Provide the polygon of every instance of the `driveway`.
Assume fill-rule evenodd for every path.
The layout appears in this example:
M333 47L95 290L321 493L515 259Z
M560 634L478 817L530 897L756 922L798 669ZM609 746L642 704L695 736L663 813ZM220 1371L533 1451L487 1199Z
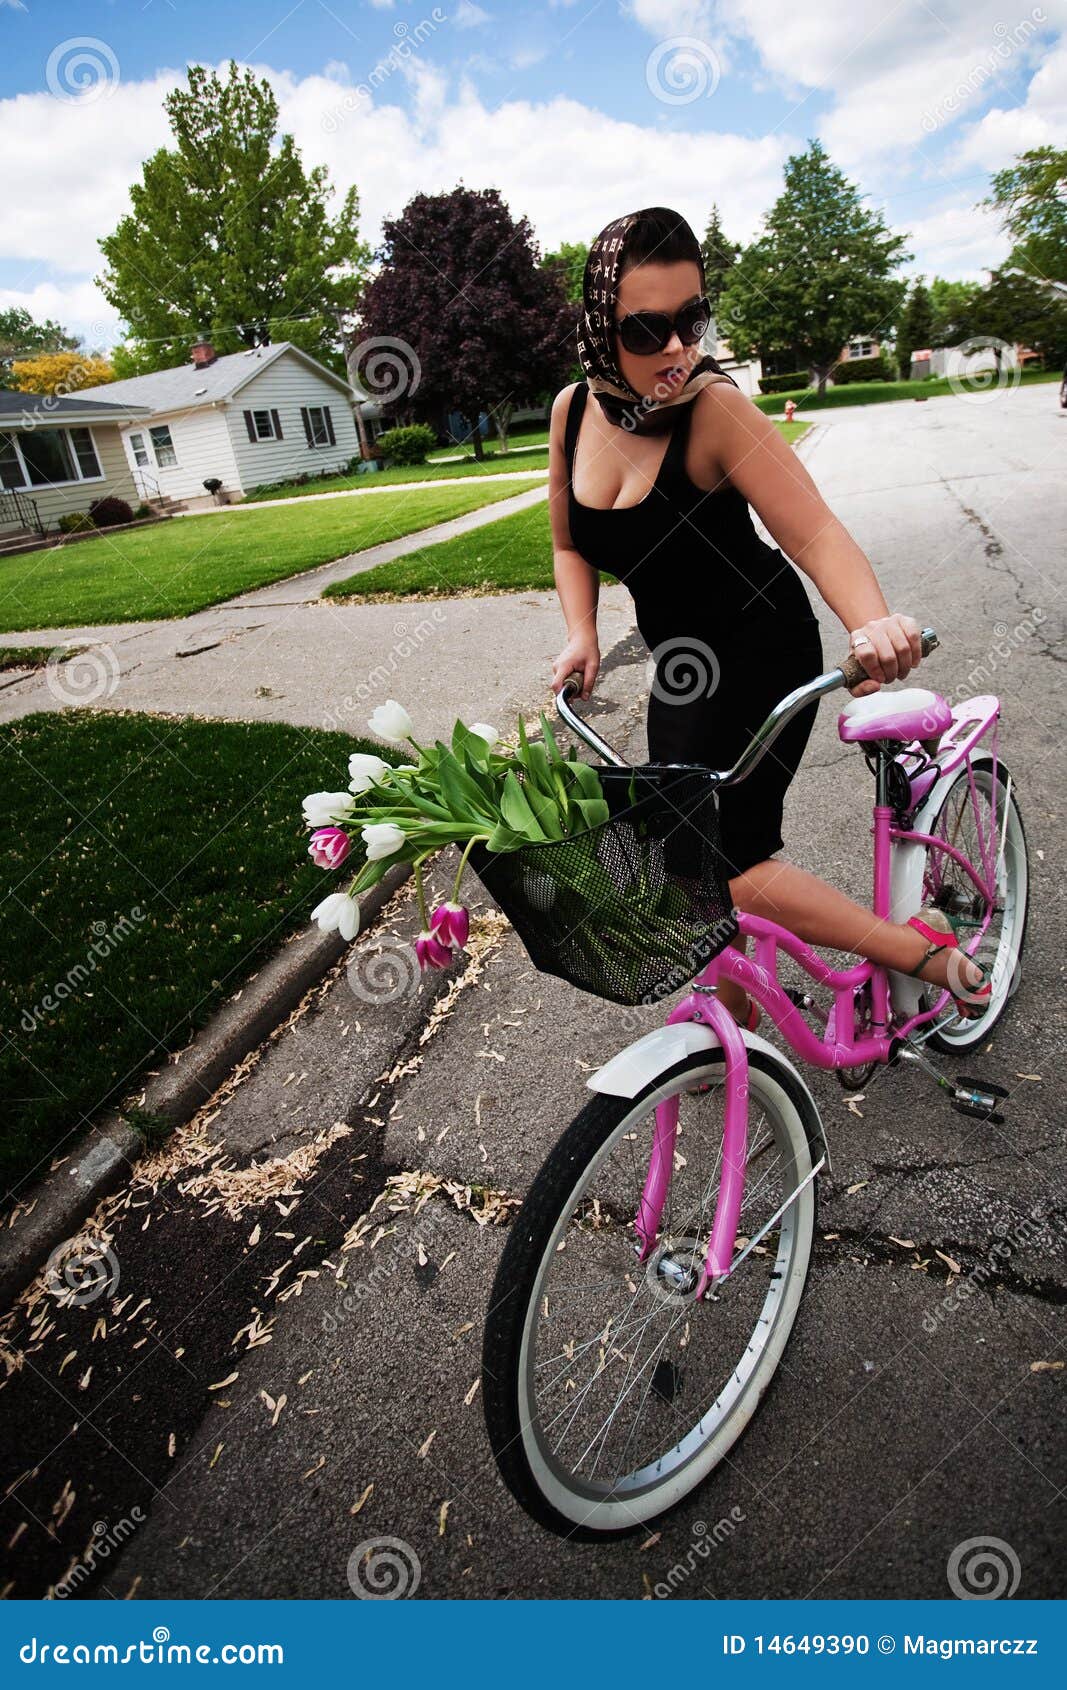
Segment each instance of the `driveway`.
M100 1213L121 1278L114 1299L55 1311L38 1291L2 1336L23 1363L4 1388L13 1486L0 1519L14 1595L40 1595L83 1559L97 1521L125 1540L89 1586L100 1597L348 1597L352 1552L395 1539L416 1597L946 1597L952 1551L975 1538L994 1539L1022 1597L1061 1597L1065 1303L1063 892L1058 860L1064 786L1061 547L1067 508L1055 390L1030 388L985 404L959 399L877 407L820 420L807 463L873 561L890 603L936 628L943 642L920 676L951 699L993 689L1005 699L1001 749L1013 771L1030 841L1032 917L1022 980L1003 1025L967 1066L1012 1090L1003 1127L960 1117L914 1068L881 1071L858 1099L825 1073L808 1075L829 1136L834 1172L822 1182L817 1248L805 1303L779 1375L747 1434L705 1487L657 1532L613 1545L562 1545L529 1523L500 1485L485 1439L477 1381L483 1315L505 1231L483 1191L520 1197L550 1146L586 1100L588 1071L661 1016L603 1004L535 971L472 877L464 884L477 913L471 959L415 988L404 972L418 915L402 891L382 924L218 1098ZM828 698L787 801L787 854L857 896L869 895L869 780L859 753L840 744ZM622 631L585 713L613 745L640 760L648 674L640 639ZM530 671L523 709L549 703L545 666ZM828 661L845 648L835 617L819 606ZM462 709L469 689L453 677L449 696ZM414 683L389 690L422 706ZM453 853L435 878L447 892Z

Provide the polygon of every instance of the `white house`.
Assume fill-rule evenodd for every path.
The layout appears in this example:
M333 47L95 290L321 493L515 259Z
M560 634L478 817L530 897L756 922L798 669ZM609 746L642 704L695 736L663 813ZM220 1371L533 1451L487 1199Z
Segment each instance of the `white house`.
M222 484L222 498L239 499L256 486L342 468L361 452L353 410L354 394L350 384L291 343L282 342L220 357L208 341L193 345L189 364L80 391L77 398L129 407L131 417L121 431L133 478L144 501L164 507L204 508L215 501L203 483L214 478Z

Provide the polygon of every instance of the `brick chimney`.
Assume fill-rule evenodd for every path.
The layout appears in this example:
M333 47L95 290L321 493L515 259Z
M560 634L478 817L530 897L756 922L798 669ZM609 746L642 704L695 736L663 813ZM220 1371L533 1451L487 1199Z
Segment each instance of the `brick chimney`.
M209 340L201 338L191 346L191 360L195 368L206 368L214 363L217 359L218 355L213 345Z

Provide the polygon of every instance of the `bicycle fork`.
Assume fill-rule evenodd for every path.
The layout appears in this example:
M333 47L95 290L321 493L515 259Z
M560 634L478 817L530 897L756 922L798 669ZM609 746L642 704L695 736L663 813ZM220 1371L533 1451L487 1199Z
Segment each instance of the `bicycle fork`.
M701 1298L711 1283L727 1274L734 1264L734 1250L744 1189L747 1159L749 1081L747 1050L737 1022L711 989L696 987L667 1018L667 1023L692 1019L703 1019L719 1039L725 1062L725 1099L721 1181L712 1226L695 1297ZM652 1153L635 1222L640 1247L639 1258L643 1263L654 1250L673 1171L680 1099L676 1095L656 1105Z

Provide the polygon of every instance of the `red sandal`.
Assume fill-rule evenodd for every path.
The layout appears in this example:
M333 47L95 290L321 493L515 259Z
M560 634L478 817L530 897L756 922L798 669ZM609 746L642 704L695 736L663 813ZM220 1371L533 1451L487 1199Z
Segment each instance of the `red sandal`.
M907 923L932 942L915 968L903 971L912 977L921 978L920 971L937 952L946 948L960 949L956 932L949 918L943 910L933 905L925 905L917 914L907 918ZM992 995L992 975L987 965L975 958L969 957L975 966L980 969L982 977L978 986L964 988L962 995L952 990L951 986L939 988L949 991L958 1014L965 1019L975 1019L985 1013Z

